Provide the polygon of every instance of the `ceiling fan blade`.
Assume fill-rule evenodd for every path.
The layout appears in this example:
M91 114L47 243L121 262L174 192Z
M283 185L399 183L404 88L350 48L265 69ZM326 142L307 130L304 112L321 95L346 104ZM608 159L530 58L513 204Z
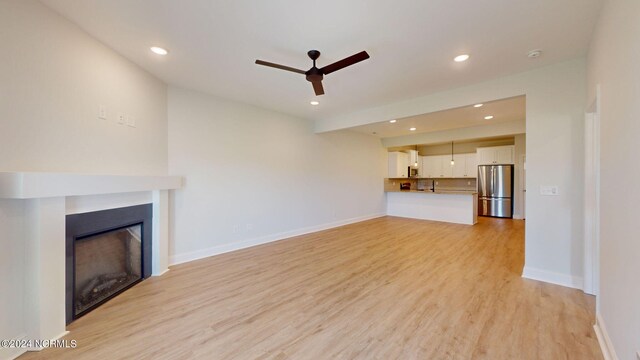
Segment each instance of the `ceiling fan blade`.
M321 69L322 73L326 75L346 67L367 59L370 57L366 51L361 52L326 66Z
M256 60L255 62L256 64L270 67L277 68L283 70L294 72L301 74L305 74L306 72L302 70L282 65L268 62L260 60Z
M321 81L314 81L316 82L312 82L312 83L315 93L316 96L323 95L324 93L324 91L323 86Z

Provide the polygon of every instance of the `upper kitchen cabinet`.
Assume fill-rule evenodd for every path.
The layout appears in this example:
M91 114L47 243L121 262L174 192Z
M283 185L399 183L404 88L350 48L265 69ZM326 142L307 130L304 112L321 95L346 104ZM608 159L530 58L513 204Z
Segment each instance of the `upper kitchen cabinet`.
M478 173L478 157L476 153L467 153L469 154L465 154L465 158L466 162L465 167L465 173L464 177L476 178Z
M510 164L514 164L514 148L513 144L508 146L486 147L481 148L477 148L478 165Z
M456 178L475 178L477 175L477 158L476 153L470 153L466 154L454 154L453 177Z
M408 168L410 165L410 158L409 154L402 152L388 152L388 178L409 178L409 173Z
M407 153L409 156L409 167L410 165L412 169L419 169L420 167L420 157L417 150L408 150Z
M452 157L454 158L454 163L452 171L453 173L453 177L459 178L467 176L466 175L466 154L456 154Z
M436 156L423 156L423 167L422 172L420 176L427 178L450 178L454 177L453 172L453 166L450 164L451 158L449 155L440 155Z
M422 156L422 165L420 175L420 177L426 178L430 178L439 177L441 170L441 164L440 159L436 156Z

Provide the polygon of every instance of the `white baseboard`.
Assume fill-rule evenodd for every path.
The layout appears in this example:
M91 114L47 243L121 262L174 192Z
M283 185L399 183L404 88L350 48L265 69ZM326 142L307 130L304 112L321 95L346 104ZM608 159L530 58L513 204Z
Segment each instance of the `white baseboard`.
M615 350L607 332L606 327L600 313L596 313L596 323L594 327L597 337L599 343L605 360L618 360Z
M384 213L378 213L323 224L264 236L233 243L219 245L209 248L181 254L170 255L170 265L175 265L200 259L242 249L288 238L329 229L350 224L386 216Z
M16 359L23 354L29 351L40 351L44 348L14 348L10 349L16 351L11 351L6 354L0 352L0 355L2 355L2 359L11 360ZM69 334L69 331L65 331L49 340L57 340ZM24 334L15 338L18 340L26 340L28 335ZM0 349L1 351L6 349Z
M162 271L158 273L153 273L152 276L161 276L168 272L170 269L167 268Z
M65 331L60 334L48 340L56 340L60 339L70 333L70 331ZM41 351L45 348L40 347L38 348L33 348L27 350L29 351Z
M522 277L529 279L541 281L554 284L563 286L582 290L584 282L582 277L573 276L566 274L557 273L528 267L524 267Z

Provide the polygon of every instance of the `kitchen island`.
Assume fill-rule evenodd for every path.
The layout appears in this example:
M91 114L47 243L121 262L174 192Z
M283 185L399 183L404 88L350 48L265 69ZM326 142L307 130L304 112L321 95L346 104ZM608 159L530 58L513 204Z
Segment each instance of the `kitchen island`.
M471 225L477 223L478 194L474 191L437 190L433 192L429 190L424 191L412 190L386 190L387 202L387 215L394 216L437 221Z

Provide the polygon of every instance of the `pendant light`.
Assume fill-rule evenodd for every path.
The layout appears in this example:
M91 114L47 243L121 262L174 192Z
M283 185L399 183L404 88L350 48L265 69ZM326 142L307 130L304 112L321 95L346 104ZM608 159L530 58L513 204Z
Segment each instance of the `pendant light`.
M452 140L451 147L451 164L453 167L454 163L454 143Z
M416 153L415 154L415 158L414 167L417 168L418 166L418 147L416 144L415 149Z

